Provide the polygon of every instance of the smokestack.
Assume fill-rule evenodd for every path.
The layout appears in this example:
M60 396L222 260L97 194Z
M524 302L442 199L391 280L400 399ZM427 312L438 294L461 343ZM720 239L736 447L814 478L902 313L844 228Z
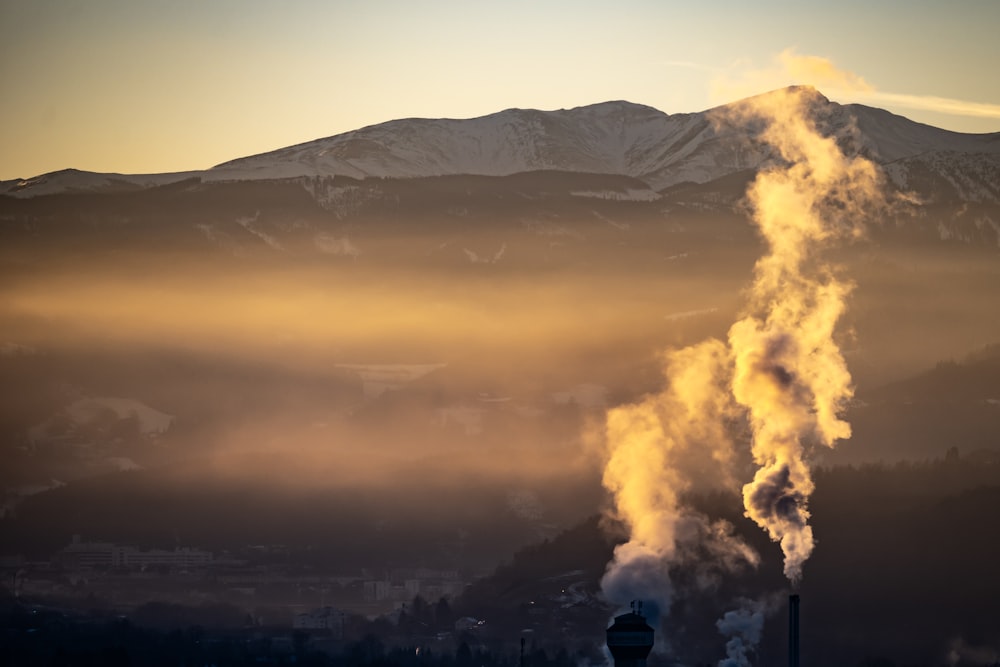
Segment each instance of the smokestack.
M789 650L788 667L799 667L800 648L799 625L799 606L800 598L798 594L793 594L789 596Z
M633 612L617 616L614 623L607 630L607 645L615 661L615 667L646 667L646 659L654 644L653 636L655 631L646 623L641 613L641 602L632 602Z

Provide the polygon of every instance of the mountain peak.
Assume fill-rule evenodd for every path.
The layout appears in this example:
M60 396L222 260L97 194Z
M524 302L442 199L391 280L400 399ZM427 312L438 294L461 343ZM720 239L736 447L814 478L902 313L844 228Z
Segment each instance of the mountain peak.
M740 105L794 93L806 99L807 109L825 134L851 139L848 143L884 165L938 151L1000 155L1000 135L968 135L941 130L862 105L839 105L808 84L774 90L702 112L667 114L652 107L620 99L552 111L512 108L471 119L413 118L390 121L272 151L225 162L205 171L155 175L94 174L70 170L0 185L0 193L24 197L43 193L160 185L197 176L205 181L236 181L326 177L330 176L404 178L463 174L493 176L544 170L613 174L640 179L656 190L685 182L704 183L735 173L759 168L770 156L756 141L753 129L736 116L722 133L710 120L711 115Z
M791 96L801 97L811 108L834 104L814 86L806 84L788 86L749 96L733 102L722 104L713 109L721 109L777 100L785 99Z

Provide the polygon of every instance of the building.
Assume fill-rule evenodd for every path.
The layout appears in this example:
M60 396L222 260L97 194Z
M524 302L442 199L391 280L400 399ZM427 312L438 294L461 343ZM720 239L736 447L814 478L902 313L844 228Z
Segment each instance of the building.
M297 614L293 621L293 629L321 631L335 639L342 639L344 634L344 628L346 620L346 615L343 611L327 606L309 612Z
M72 542L60 552L59 559L70 567L83 568L111 568L144 569L150 567L163 567L181 569L186 569L209 566L214 560L211 552L188 548L176 548L172 550L141 550L135 547L118 545L110 542L83 542L79 535L74 535Z
M391 601L396 602L408 602L418 596L432 602L444 597L453 597L463 592L466 586L457 570L439 570L427 568L402 568L393 570L382 579L372 579L364 582L364 590L365 600L369 602Z
M641 602L632 602L633 612L616 616L613 625L607 629L607 646L615 660L615 667L645 667L647 658L654 644L654 631L646 622L641 613Z

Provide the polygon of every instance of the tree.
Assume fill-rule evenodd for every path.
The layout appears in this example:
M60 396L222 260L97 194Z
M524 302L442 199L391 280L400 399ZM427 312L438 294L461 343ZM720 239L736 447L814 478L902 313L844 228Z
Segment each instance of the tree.
M452 627L454 621L453 614L450 604L445 597L441 597L435 606L434 619L436 626L440 629Z
M456 656L455 658L457 667L471 667L473 660L472 652L467 642L462 641L456 650Z

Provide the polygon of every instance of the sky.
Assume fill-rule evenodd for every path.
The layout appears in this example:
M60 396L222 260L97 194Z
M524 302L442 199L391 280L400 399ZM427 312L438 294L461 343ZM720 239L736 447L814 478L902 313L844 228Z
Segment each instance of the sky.
M98 172L151 173L203 169L225 161L405 117L469 118L511 108L559 109L618 99L649 105L668 113L693 112L793 83L811 83L836 102L857 102L885 108L918 121L962 132L1000 132L1000 39L1000 2L993 0L940 2L887 0L824 2L674 2L670 0L605 0L475 2L471 0L0 0L0 179L25 178L69 167ZM825 63L836 69L839 79L822 75Z

